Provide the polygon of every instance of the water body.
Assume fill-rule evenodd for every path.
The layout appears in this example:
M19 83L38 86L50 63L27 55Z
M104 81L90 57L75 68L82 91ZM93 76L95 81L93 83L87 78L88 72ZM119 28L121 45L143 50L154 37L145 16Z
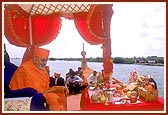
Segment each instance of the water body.
M114 77L123 82L127 84L128 84L128 78L130 74L130 72L134 69L136 69L139 73L141 75L147 75L147 74L152 76L157 83L157 85L159 92L159 96L164 98L164 89L166 88L165 85L167 85L163 82L166 81L166 75L164 73L164 66L152 66L144 65L126 64L115 64L114 63L113 68L114 66L113 71L112 77ZM55 60L57 61L48 61L47 65L51 66L50 67L50 75L53 75L54 72L60 72L62 77L66 76L65 75L69 70L71 68L76 71L79 66L81 66L81 62L77 61L61 61ZM103 68L102 63L94 62L88 62L88 66L94 70L99 71L101 71ZM11 62L19 66L21 62L21 59L11 59Z

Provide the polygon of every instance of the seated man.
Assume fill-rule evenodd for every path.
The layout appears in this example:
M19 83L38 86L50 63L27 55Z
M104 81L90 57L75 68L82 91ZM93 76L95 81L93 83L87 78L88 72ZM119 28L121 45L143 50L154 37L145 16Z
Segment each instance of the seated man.
M70 68L68 74L67 72L65 78L66 80L70 77L70 73L75 71L71 68Z
M81 87L80 84L84 81L78 76L76 76L74 71L70 71L69 74L69 76L66 82L68 87L69 91L70 94L74 94L72 93L76 94L80 92Z
M58 72L55 72L54 75L55 81L55 85L58 86L65 86L64 79L59 75L62 75Z
M47 61L49 54L49 50L48 50L41 48L35 47L34 51L34 55L33 58L27 61L20 65L12 77L12 78L9 85L10 89L13 90L25 88L30 87L35 89L38 93L42 93L42 94L45 98L50 110L53 111L58 110L66 110L66 96L68 93L68 89L63 86L55 86L50 88L49 85L49 76L45 69L44 68L47 63Z
M8 52L7 52L5 44L4 45L4 98L12 98L17 97L19 100L19 97L32 97L30 106L30 110L48 110L48 105L44 106L45 100L43 100L43 97L36 99L36 97L41 95L42 94L38 94L36 90L32 88L29 87L15 90L11 90L9 87L9 84L13 75L17 69L19 67L14 64L10 62L10 58ZM16 108L17 103L15 103L9 106L8 104L6 104L4 105L7 110L14 107L11 107L14 105ZM23 104L26 105L26 104L27 103ZM11 100L14 101L16 100ZM16 109L18 109L17 107ZM21 109L20 107L19 109Z
M83 69L80 67L77 68L79 69L75 72L77 76L78 74L79 76L79 72Z
M97 71L93 71L93 72L87 79L87 80L89 84L96 83L97 83L97 77L98 79Z

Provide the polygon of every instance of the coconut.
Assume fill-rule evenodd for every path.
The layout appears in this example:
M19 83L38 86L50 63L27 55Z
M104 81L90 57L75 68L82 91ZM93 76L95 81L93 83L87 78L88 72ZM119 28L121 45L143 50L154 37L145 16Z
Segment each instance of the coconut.
M99 99L98 96L99 95L93 94L91 96L91 101L94 102L98 102Z
M127 91L127 97L130 98L131 92L132 91Z
M100 97L100 101L101 103L105 103L106 99L105 95L101 95Z

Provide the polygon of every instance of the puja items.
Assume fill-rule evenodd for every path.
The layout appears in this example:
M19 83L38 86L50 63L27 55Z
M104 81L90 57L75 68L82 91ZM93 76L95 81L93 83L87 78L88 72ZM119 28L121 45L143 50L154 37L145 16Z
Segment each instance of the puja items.
M97 103L99 99L99 96L96 94L92 94L91 97L91 101Z
M105 103L106 99L106 96L104 91L95 91L95 92L91 94L91 99L90 97L91 101L91 102L96 103Z
M136 91L132 91L130 94L130 103L136 103L137 101L138 95Z
M147 102L157 102L158 100L158 90L148 90L142 87L138 87L138 90L139 98Z
M153 78L149 75L145 75L147 76L144 76L143 83L142 87L138 87L138 91L139 97L143 100L147 102L154 102L158 101L158 94L157 85Z
M131 95L131 91L127 91L127 93L126 94L129 99Z
M98 86L101 90L104 86L105 87L104 83L98 83Z
M97 83L90 83L89 86L89 90L93 90L97 88Z
M105 105L108 105L109 102L112 102L113 96L113 92L114 94L113 90L102 88L97 87L97 88L93 90L89 90L90 97L90 101L93 103L101 103Z
M106 98L105 94L101 94L99 98L101 103L105 103L106 99Z

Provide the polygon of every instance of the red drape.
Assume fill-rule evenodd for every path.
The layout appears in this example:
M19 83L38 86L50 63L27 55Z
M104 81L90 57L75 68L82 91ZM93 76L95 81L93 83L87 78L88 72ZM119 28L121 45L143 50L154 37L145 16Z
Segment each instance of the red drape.
M29 28L29 14L23 10L17 5L10 5L10 7L8 6L5 8L4 19L5 35L9 42L14 45L21 47L25 47L29 46L30 42ZM45 45L49 43L53 40L55 39L58 34L61 27L61 21L60 17L57 16L60 14L53 13L55 14L45 15L34 15L31 17L32 27L32 35L33 43L34 45L38 45L40 46Z
M45 15L36 15L32 16L32 31L33 43L34 45L38 45L40 46L45 45L49 43L55 39L56 39L57 34L58 36L59 30L60 30L62 25L62 21L60 17L58 17L58 14L54 13L55 14Z
M104 36L104 32L102 26L102 21L101 10L99 5L94 5L93 7L92 5L89 11L90 12L83 12L74 14L74 22L77 29L80 34L83 38L84 39L89 43L93 45L101 44L105 42L106 40L106 38Z
M5 5L4 16L4 33L9 42L14 45L21 47L26 47L29 43L29 42L27 38L29 38L29 31L27 27L28 27L28 20L29 14L23 10L17 5L13 5L15 4L11 5ZM21 30L23 31L20 31Z
M74 19L75 25L78 31L83 38L89 43L93 45L102 44L104 45L102 46L103 52L103 65L105 76L105 82L108 82L111 75L112 75L113 65L112 59L111 56L111 46L110 29L111 19L113 12L112 8L112 4L100 4L91 7L88 13L80 13L74 14Z
M103 19L104 29L105 35L107 39L105 43L104 42L102 47L103 49L103 65L105 76L105 82L108 82L111 75L112 75L113 71L113 63L111 55L111 44L110 31L111 19L113 14L112 5L113 4L107 4L109 5L105 4L107 5L102 5Z

